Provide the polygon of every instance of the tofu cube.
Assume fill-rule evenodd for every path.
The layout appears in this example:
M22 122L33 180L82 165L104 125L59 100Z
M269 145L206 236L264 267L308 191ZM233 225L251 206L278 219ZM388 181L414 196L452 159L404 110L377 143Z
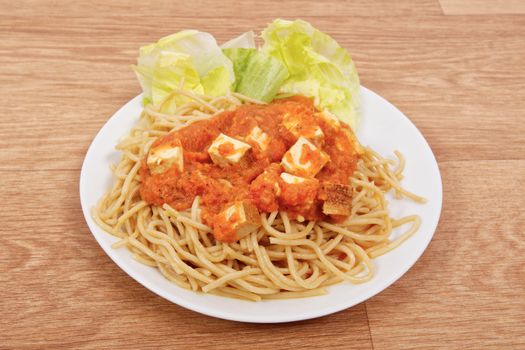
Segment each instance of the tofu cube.
M324 166L329 160L329 156L318 148L304 137L300 137L297 141L284 155L282 159L281 164L286 171L294 175L306 177L314 177Z
M246 143L233 138L221 133L212 143L208 150L209 155L214 163L222 167L232 164L238 163L244 155L251 147L250 145Z
M269 136L265 133L264 134L263 130L256 126L250 132L246 139L247 142L252 144L256 144L262 151L266 150L269 144L270 140Z
M352 197L352 187L348 185L326 182L322 184L321 193L319 197L324 200L322 210L324 214L328 215L332 215L347 216L351 213Z
M249 197L260 211L269 212L277 211L279 208L278 197L281 191L279 184L279 175L281 171L281 165L273 163L262 173L260 174L251 182L250 187Z
M284 172L280 174L280 176L284 183L289 184L300 184L306 182L307 179Z
M261 225L259 213L256 207L252 204L247 202L237 201L232 204L215 216L213 225L214 231L214 236L218 241L225 242L236 242L255 230Z
M364 154L364 150L363 148L357 139L355 135L352 130L348 127L343 127L342 129L347 138L353 147L357 154L362 155Z
M169 168L176 167L179 172L182 172L184 168L183 149L179 140L175 145L170 144L166 144L155 147L150 150L147 159L147 164L149 169L152 174L157 174L162 173L169 169Z
M298 138L302 136L308 139L315 140L323 140L324 134L320 127L316 124L314 119L310 116L309 117L287 113L283 119L283 124L287 130L291 132L294 136Z
M339 129L341 125L339 120L337 116L327 111L323 111L315 114L316 117L321 119L328 125L335 129Z
M306 178L282 172L280 175L280 184L281 190L279 196L279 202L287 206L297 209L306 209L310 208L316 199L319 187L319 181L314 178Z

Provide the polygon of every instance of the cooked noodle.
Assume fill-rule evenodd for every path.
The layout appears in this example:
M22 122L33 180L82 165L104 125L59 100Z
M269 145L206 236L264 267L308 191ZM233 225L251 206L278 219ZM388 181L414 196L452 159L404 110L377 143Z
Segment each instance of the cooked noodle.
M415 215L393 220L389 215L385 193L393 189L396 198L408 198L417 202L426 200L403 189L400 184L404 163L403 155L396 151L397 162L383 158L371 149L366 148L351 179L353 194L351 215L343 223L335 224L323 221L301 222L289 219L286 212L261 213L262 226L236 243L222 243L214 239L211 228L200 220L199 196L195 198L190 210L178 211L166 204L161 207L149 205L141 199L139 192L140 183L139 168L152 143L158 138L198 120L210 118L225 110L234 108L245 103L262 103L235 93L224 97L211 98L176 89L159 107L170 98L184 96L188 99L170 115L159 112L159 108L150 105L145 108L138 123L116 147L123 154L120 162L112 168L116 181L91 213L101 228L121 239L112 246L116 248L126 247L139 262L158 268L165 278L184 288L223 296L252 300L306 297L326 294L325 287L344 281L363 283L373 278L374 265L371 259L386 253L399 245L415 233L420 225L420 218ZM407 226L406 231L394 240L390 239L393 228Z

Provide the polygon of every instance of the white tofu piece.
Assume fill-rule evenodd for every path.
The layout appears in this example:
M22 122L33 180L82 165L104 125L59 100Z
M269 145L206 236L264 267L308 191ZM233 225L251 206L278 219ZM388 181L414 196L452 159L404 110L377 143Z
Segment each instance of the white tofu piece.
M161 145L157 147L150 149L147 159L147 164L152 174L158 174L163 172L174 166L178 169L179 172L182 172L184 168L183 150L182 146L179 141L177 146L169 145Z
M318 182L318 180L314 178L306 178L294 175L284 172L279 175L280 176L283 182L279 185L283 187L281 188L280 186L280 190L278 195L283 191L285 190L287 186L300 185L303 187L310 187L315 186Z
M285 205L289 205L298 208L310 208L314 201L317 195L319 187L319 181L314 178L306 178L283 172L280 175L279 185L281 189L281 192L279 196L279 201Z
M273 193L277 196L280 194L281 190L278 183L277 179L267 170L266 170L256 178L252 183L257 182L260 187L261 183L265 185L273 185L274 189Z
M355 151L358 153L356 154L362 155L364 154L364 150L363 148L357 139L355 135L351 129L349 128L343 127L342 129L348 139L353 146Z
M304 137L301 136L297 141L284 155L282 159L281 164L286 171L294 175L308 177L314 177L324 166L329 160L329 156L320 150L313 144ZM306 155L305 152L309 152Z
M229 188L233 188L233 186L230 181L229 181L225 179L218 179L218 183L219 182L224 185L224 186Z
M339 120L337 116L328 111L324 111L315 114L316 117L320 118L327 123L327 124L336 129L340 128L341 125Z
M304 183L307 179L284 172L280 174L281 179L286 183L289 184L299 184Z
M262 129L261 129L257 126L255 126L250 132L246 139L247 142L251 142L257 144L262 151L266 150L270 142L270 138L269 138L268 134L264 133Z
M274 191L276 196L279 196L281 193L281 189L278 183L275 183L274 186Z
M303 137L313 140L323 140L324 134L319 125L313 124L315 125L308 124L303 117L288 113L283 117L283 124L287 130L289 130L292 134L298 138L302 136Z
M324 136L324 134L319 126L315 126L314 131L312 138L315 139L322 139Z
M208 152L213 162L218 165L223 167L231 164L235 164L239 162L244 155L251 147L249 144L233 138L221 133L212 143L208 150Z
M216 239L222 242L236 242L255 230L261 225L259 213L256 207L252 204L247 202L237 201L226 208L214 217L214 235Z

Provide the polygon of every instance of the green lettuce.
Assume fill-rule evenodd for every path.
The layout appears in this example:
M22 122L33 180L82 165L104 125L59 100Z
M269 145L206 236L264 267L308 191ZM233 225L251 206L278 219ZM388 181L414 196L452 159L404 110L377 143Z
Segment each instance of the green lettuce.
M223 50L226 55L232 61L236 78L234 85L234 91L250 97L264 102L268 102L272 101L284 82L289 76L288 70L280 61L269 55L252 48L228 48Z
M254 55L258 52L256 48L224 48L223 53L232 61L235 77L235 81L232 87L233 91L237 91L237 87L240 81L244 75L249 62Z
M182 88L186 90L216 96L224 95L231 89L231 85L235 79L232 62L224 55L211 34L192 30L186 30L161 38L158 42L140 48L137 64L134 68L143 91L144 99L144 104L152 103L157 106L174 88ZM178 104L184 102L173 98L162 106L162 110L168 112L174 110Z
M359 80L354 63L346 51L333 39L302 20L290 21L278 19L268 25L262 33L264 44L260 50L256 46L254 32L246 32L227 42L219 47L211 34L192 30L186 30L161 38L158 42L142 47L134 69L143 90L144 104L151 103L160 107L162 112L172 112L179 105L187 100L184 96L174 96L168 99L174 89L180 88L201 94L219 96L235 91L258 100L269 102L278 97L300 94L313 97L317 108L329 111L354 128L358 125L360 115Z
M288 71L284 65L276 59L256 49L254 34L253 32L247 32L221 45L224 53L232 62L235 75L235 81L232 87L233 90L242 94L261 101L270 102L275 96L284 82L289 76Z
M205 95L212 96L222 96L226 94L231 88L232 83L230 74L228 70L224 67L216 67L207 73L201 80Z
M195 69L190 55L166 51L160 53L152 69L151 92L151 102L155 105L159 105L164 98L171 93L172 89L181 88L190 91L202 93L203 91L198 73ZM168 104L166 109L170 109Z
M248 49L255 49L256 47L255 39L255 35L253 31L249 31L249 32L244 33L235 38L228 41L228 42L224 43L221 45L221 49L235 49L239 48Z
M285 65L290 75L281 87L279 92L301 94L313 97L316 105L321 109L330 111L336 115L343 121L355 128L358 124L360 116L359 80L355 66L349 54L333 39L302 20L290 21L278 19L271 23L262 33L264 44L261 51L277 59Z

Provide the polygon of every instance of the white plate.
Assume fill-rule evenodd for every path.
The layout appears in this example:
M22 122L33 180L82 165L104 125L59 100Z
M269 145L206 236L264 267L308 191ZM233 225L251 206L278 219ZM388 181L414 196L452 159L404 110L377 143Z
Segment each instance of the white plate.
M417 261L431 240L439 219L442 202L442 185L437 162L427 142L410 120L386 100L366 88L362 88L363 110L363 119L357 134L362 145L369 145L384 156L393 154L396 149L402 152L406 158L405 178L402 184L408 189L427 198L429 203L422 205L406 200L400 201L391 200L390 208L392 216L397 217L416 213L422 217L422 225L416 234L393 251L374 260L377 268L375 275L369 282L358 285L344 283L328 288L328 295L302 299L253 302L243 301L188 291L169 282L155 269L137 262L126 249L112 249L110 245L117 240L97 226L90 214L90 210L113 182L109 164L118 162L120 155L113 149L118 140L127 133L136 122L142 109L140 96L135 97L112 116L98 133L90 146L83 164L80 180L80 195L83 212L88 225L97 241L111 259L130 276L150 290L166 299L191 310L219 318L247 322L270 323L303 320L323 316L348 308L366 300L385 289L399 278Z

